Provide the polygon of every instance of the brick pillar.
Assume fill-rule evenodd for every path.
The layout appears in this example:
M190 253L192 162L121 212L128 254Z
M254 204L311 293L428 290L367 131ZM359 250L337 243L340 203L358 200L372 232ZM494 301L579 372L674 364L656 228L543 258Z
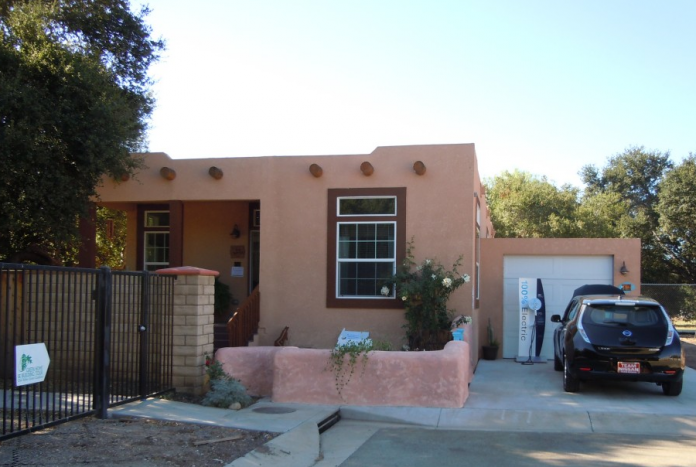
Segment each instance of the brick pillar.
M206 355L213 357L214 347L214 279L220 272L186 266L157 270L158 274L176 275L176 279L174 287L174 335L173 364L173 384L178 392L200 395L207 392L205 359Z

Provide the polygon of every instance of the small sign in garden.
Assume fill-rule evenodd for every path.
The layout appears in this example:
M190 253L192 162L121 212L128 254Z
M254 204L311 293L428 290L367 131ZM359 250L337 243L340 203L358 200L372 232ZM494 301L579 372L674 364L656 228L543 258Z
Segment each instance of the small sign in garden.
M36 344L20 345L15 347L15 378L16 386L21 386L43 382L49 367L50 360L45 343L38 343Z

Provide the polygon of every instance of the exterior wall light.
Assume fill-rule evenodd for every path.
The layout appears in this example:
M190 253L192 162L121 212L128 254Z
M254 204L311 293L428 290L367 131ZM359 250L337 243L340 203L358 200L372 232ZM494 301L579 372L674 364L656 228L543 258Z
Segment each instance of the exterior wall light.
M619 271L622 275L624 275L628 274L629 270L627 268L625 264L625 261L623 261L622 265Z

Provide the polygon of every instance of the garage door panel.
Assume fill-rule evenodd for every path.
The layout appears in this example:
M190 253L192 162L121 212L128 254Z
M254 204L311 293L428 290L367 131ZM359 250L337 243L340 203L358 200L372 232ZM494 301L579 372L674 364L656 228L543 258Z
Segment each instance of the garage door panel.
M504 295L503 304L504 308L503 331L503 358L515 358L518 354L518 336L519 314L518 289L520 277L541 278L546 301L546 326L541 356L547 359L553 359L553 331L557 325L549 320L552 314L562 314L575 289L582 285L590 283L613 284L613 257L606 256L506 256L504 260Z
M516 261L510 263L506 263L504 271L505 277L513 277L511 278L525 277L526 272L532 270L545 277L552 277L556 266L554 263L554 257L526 256L515 256Z

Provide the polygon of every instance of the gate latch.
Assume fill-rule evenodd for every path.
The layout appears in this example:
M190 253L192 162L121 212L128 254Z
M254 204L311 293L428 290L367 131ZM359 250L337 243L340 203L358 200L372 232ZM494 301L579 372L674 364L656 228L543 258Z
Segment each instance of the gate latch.
M146 326L142 325L139 325L139 329L138 327L139 332L145 332L147 330Z

